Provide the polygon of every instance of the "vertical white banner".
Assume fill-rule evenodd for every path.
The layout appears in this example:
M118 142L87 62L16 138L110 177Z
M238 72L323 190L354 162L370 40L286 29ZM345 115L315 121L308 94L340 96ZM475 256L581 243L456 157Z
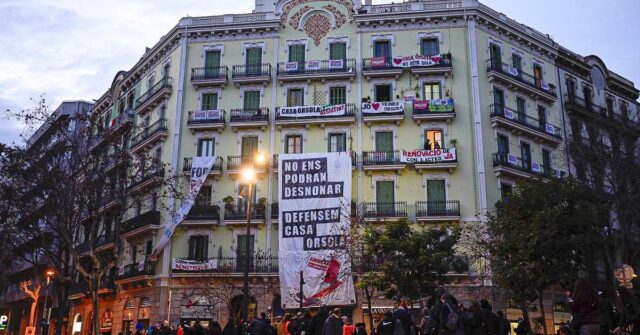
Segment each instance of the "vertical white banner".
M175 215L167 224L160 240L149 257L150 260L155 260L159 255L168 242L169 243L177 226L182 222L189 212L201 187L215 162L216 158L214 155L209 157L193 157L190 178L190 190L187 198L183 200Z
M338 305L355 305L355 293L351 268L351 260L347 250L349 240L352 175L352 166L351 157L347 152L334 153L280 154L278 163L279 199L279 269L282 304L282 308L297 308L301 305L300 287L301 272L304 280L302 302L303 307Z

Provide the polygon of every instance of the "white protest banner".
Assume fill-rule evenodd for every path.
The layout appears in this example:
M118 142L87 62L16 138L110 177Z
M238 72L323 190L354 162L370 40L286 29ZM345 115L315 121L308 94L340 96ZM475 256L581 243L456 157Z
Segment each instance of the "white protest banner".
M455 147L448 149L444 149L424 150L420 149L412 150L402 150L400 158L400 162L407 163L417 164L426 163L453 162L457 161L456 151Z
M298 71L298 62L287 62L284 64L284 68L286 72Z
M509 119L513 120L515 119L515 115L514 111L510 110L511 109L504 108L504 116Z
M191 119L194 120L218 120L222 119L222 111L220 110L203 110L201 111L192 111L191 114Z
M547 91L551 90L550 89L549 83L543 80L540 81L540 86L543 90Z
M542 171L541 165L535 162L532 162L531 164L531 168L533 172L539 173L543 172Z
M314 70L314 71L322 69L321 68L321 61L317 60L312 60L314 61L309 61L306 66L307 70Z
M545 123L545 129L548 134L556 135L555 127L552 125L548 123Z
M284 117L291 117L295 118L304 117L318 117L337 116L344 115L346 111L346 107L345 103L340 105L314 106L300 106L284 107L280 107L279 112L279 116Z
M425 55L410 55L412 56L407 56L393 57L392 62L393 67L425 67L432 66L440 64L442 59L441 55L435 55L431 56Z
M509 74L516 77L519 75L519 70L517 68L510 66L509 65L508 70Z
M351 155L344 153L321 153L283 154L279 155L278 177L280 182L279 193L279 265L282 308L297 308L300 304L300 274L304 278L302 306L307 307L345 305L353 305L356 301L351 266L351 260L347 251L347 245L350 229L350 210L352 181L351 172Z
M193 271L203 271L217 269L218 265L217 263L217 259L197 260L193 260L178 258L173 258L172 263L172 270Z
M339 59L337 60L329 60L329 69L340 69L344 68L344 61L343 59Z
M388 113L404 113L404 102L390 101L392 102L380 102L366 103L362 103L361 108L363 114Z
M175 214L167 224L160 240L149 257L150 260L156 260L162 250L170 241L176 228L184 219L189 212L201 187L209 173L216 159L215 155L208 157L193 157L190 181L190 190L187 198L183 200L180 206Z
M517 165L518 161L516 156L511 154L507 154L507 159L508 163L513 165Z

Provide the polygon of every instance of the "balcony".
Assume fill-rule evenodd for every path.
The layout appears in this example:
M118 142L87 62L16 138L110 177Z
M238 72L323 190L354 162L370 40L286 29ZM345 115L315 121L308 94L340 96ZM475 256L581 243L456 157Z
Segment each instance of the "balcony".
M152 124L139 132L131 138L130 146L130 150L132 154L134 154L143 149L148 148L152 146L158 142L164 140L167 136L168 132L167 123L167 119L161 119Z
M121 200L118 196L117 192L113 191L115 192L107 192L109 193L103 195L99 201L100 206L98 210L98 213L102 213L111 209L120 208L121 208L122 204Z
M215 177L218 177L222 175L223 158L219 156L216 156L215 159L214 163L209 173L209 175L211 175ZM192 174L191 173L191 169L193 161L193 157L185 157L182 172L188 175Z
M136 100L136 113L145 113L151 110L156 106L160 104L162 101L170 96L172 91L172 77L163 77L160 81L155 84L145 92L140 95Z
M82 256L88 253L93 249L95 252L99 252L103 251L108 250L114 247L115 237L113 233L109 233L101 236L96 239L94 245L94 241L90 239L80 243L75 248L77 253Z
M187 215L183 224L187 225L191 225L194 223L200 223L204 221L216 221L213 223L219 223L220 217L220 210L219 206L215 205L207 204L194 204L191 209ZM206 224L210 224L212 222L205 222Z
M363 218L367 221L385 221L394 220L408 216L407 209L407 203L403 201L399 202L365 202L362 204L363 214Z
M160 219L161 221L160 211L152 210L139 215L132 218L122 223L122 237L127 238L139 235L143 235L151 232L155 232L160 226Z
M399 151L395 150L396 151L364 151L362 154L362 162L363 168L365 172L384 171L391 171L400 172L406 168L406 164L402 162L400 158L401 156Z
M224 220L225 224L246 224L247 220L247 211L246 204L242 204L240 205L231 205L229 206L225 205L224 210ZM259 204L252 204L251 209L252 216L251 216L253 225L261 222L265 219L266 207Z
M352 80L356 74L356 64L355 59L341 59L337 60L317 60L302 62L283 62L278 64L277 69L277 74L279 82L296 81L305 81L315 79L324 81L329 80L345 79Z
M145 280L152 279L155 274L155 262L148 261L146 262L136 263L122 266L118 268L118 273L116 277L116 282L121 283L127 283L141 280Z
M422 122L441 121L451 122L456 117L454 99L452 98L445 98L447 99L433 100L414 101L412 118L418 125Z
M629 115L618 114L618 113L608 111L606 107L600 106L592 102L576 96L575 94L567 94L564 96L565 100L565 108L568 114L574 113L578 113L586 117L592 118L594 117L616 129L621 130L630 130L634 132L640 131L640 123L629 118Z
M232 78L237 87L242 84L261 84L266 86L271 80L271 64L267 63L256 65L234 65L232 68Z
M391 122L399 125L404 119L405 115L404 105L404 101L389 101L385 102L363 102L361 105L361 109L363 122L369 125L373 123L384 123Z
M458 200L450 200L448 201L418 201L415 203L416 213L416 220L419 222L431 222L454 221L460 221L460 204Z
M135 114L133 110L128 110L122 113L121 113L113 120L110 128L109 129L110 133L115 133L121 130L129 129L133 125L135 118Z
M422 173L428 170L449 170L450 173L458 167L457 155L458 149L454 147L452 148L446 148L427 150L418 149L416 150L403 150L403 154L409 164L412 164L418 173Z
M230 125L235 132L240 128L261 128L263 129L267 127L269 123L269 108L264 107L256 109L232 109L230 117Z
M295 125L302 125L307 126L311 124L318 124L322 126L326 124L338 124L351 123L355 122L356 116L356 108L355 104L347 103L348 104L325 106L305 106L283 107L278 107L276 111L276 125L280 126Z
M193 132L200 130L212 130L221 131L225 126L225 110L200 110L198 111L189 111L189 114L187 123L187 127Z
M447 54L437 55L428 58L426 63L429 65L422 65L418 62L416 66L411 66L411 73L418 77L425 75L441 75L448 76L453 70L452 54L448 53ZM429 57L428 55L423 57ZM430 63L428 60L432 60Z
M503 63L494 62L490 58L487 62L487 76L490 82L496 80L502 82L510 88L528 93L532 98L544 100L548 103L552 103L557 100L556 89L554 85L538 79L529 74Z
M253 256L248 258L241 256L232 256L228 257L222 256L213 258L201 259L174 258L172 264L172 273L178 274L181 273L210 273L224 275L234 274L241 275L245 269L245 263L249 268L249 273L254 274L256 273L277 275L279 271L278 264L278 256Z
M504 176L519 178L525 178L536 177L549 178L552 172L550 168L546 168L541 164L535 163L531 161L528 162L524 161L519 157L510 154L494 153L493 156L493 165L495 174L497 177Z
M373 57L369 58L363 58L363 65L362 74L367 80L371 80L371 78L386 77L394 77L397 79L402 75L403 69L402 67L397 67L393 65L393 57Z
M163 181L165 172L163 167L156 167L149 170L144 171L140 172L133 177L129 184L127 188L127 194L133 194L138 193L148 188L155 186L159 184Z
M228 81L228 66L219 66L217 67L197 67L191 69L191 82L195 89L202 87L211 86L225 86Z
M227 157L227 173L231 175L236 175L240 173L243 167L250 166L253 160L252 156L246 155L231 155ZM257 174L265 173L269 166L254 166Z
M548 123L526 115L526 114L498 105L493 104L489 106L491 111L490 120L493 127L499 126L506 129L510 130L519 135L524 134L536 140L555 146L559 145L562 141L561 129Z
M75 282L69 287L68 298L70 300L76 300L90 295L88 284L86 280L80 278L80 282ZM98 294L102 294L111 293L115 292L115 286L111 278L107 277L102 277L99 283Z

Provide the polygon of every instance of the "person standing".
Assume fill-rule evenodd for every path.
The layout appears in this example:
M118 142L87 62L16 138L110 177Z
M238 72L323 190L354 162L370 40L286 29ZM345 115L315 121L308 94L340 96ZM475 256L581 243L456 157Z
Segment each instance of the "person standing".
M578 331L579 335L599 335L598 294L594 286L588 281L584 279L577 279L573 292L568 297L569 304L572 314L572 323L571 325L574 330Z
M237 335L233 318L229 318L222 332L222 335Z
M332 312L326 320L323 327L322 335L342 335L342 329L341 312L340 308L334 308Z
M384 318L380 321L376 327L375 335L394 335L395 329L395 322L393 318L392 314L389 310L384 313Z
M498 318L498 330L497 335L511 335L511 329L509 321L505 318L503 312L498 310L497 314Z
M640 299L634 295L630 289L620 286L622 287L618 287L617 292L621 302L622 312L622 317L620 318L619 327L621 329L625 329L631 326L632 328L630 335L640 335Z
M366 327L365 323L356 323L355 326L356 330L356 334L359 335L368 335L366 328Z
M258 318L259 319L254 320L249 326L249 334L252 335L268 335L268 326L266 322L266 314L263 312L261 312Z
M328 312L327 307L323 306L318 309L318 310L316 314L312 317L310 328L310 334L307 335L322 335L323 327L326 320L328 316Z
M429 309L425 307L426 308L423 308L421 312L422 316L420 323L419 328L420 335L429 335L428 327L429 323Z
M528 329L527 321L523 320L525 319L521 317L518 320L518 325L515 330L516 335L527 335Z
M411 326L412 328L414 322L410 313L408 310L408 306L405 301L401 301L399 306L397 310L393 314L394 321L400 321L402 329L404 335L412 335L411 330Z
M429 312L428 335L437 335L439 330L441 329L441 317L442 309L443 305L441 300L441 296L437 295L433 297L433 304L430 309Z
M355 327L349 319L348 317L344 316L343 319L344 322L342 330L342 335L354 335L356 329Z
M480 309L478 313L479 321L479 327L483 329L483 333L487 335L493 335L497 334L498 326L498 316L492 312L492 307L486 299L480 299Z
M184 335L184 330L183 326L179 323L177 325L176 335Z

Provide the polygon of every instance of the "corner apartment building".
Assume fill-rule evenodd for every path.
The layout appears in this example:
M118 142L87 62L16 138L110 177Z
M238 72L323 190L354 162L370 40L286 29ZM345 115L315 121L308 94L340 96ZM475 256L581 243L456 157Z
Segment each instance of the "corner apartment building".
M251 262L251 314L270 309L274 315L281 314L278 285L277 156L284 153L340 151L352 154L353 209L371 222L386 222L406 217L423 226L445 223L479 224L485 214L524 177L560 178L571 170L567 158L562 90L566 79L556 63L564 48L542 33L474 0L423 0L376 6L355 0L257 0L254 13L183 18L129 70L118 72L108 92L96 103L93 111L107 126L131 124L132 134L118 135L131 158L142 162L127 190L133 206L120 230L128 251L113 276L117 288L106 294L99 317L104 319L102 332L115 334L160 321L224 320L239 313L242 295L220 299L220 288L241 286L242 255L248 243L254 256ZM193 156L216 156L216 162L192 209L157 262L145 262L170 217L158 209L157 196L166 192L159 181L176 176L187 180ZM496 309L505 309L513 322L519 317L506 298L469 274L459 276L459 295L474 297L490 295ZM269 154L270 164L260 167L253 199L246 199L247 186L240 177L240 170L258 150ZM73 297L69 323L73 333L88 334L91 307L82 294ZM406 163L401 151L426 148L450 154L428 163ZM563 297L551 296L546 313L548 329L566 318ZM291 110L320 109L337 105L344 112L291 118ZM346 313L361 321L363 313L362 299L353 306L345 306ZM392 303L376 298L374 311L383 313ZM629 117L637 122L637 105L632 102L629 94ZM175 265L183 261L199 265L198 269L187 270ZM165 204L175 210L179 200L169 194ZM245 235L246 215L252 215L251 235ZM620 78L626 90L634 91L633 84ZM246 200L254 202L252 214L246 212Z

